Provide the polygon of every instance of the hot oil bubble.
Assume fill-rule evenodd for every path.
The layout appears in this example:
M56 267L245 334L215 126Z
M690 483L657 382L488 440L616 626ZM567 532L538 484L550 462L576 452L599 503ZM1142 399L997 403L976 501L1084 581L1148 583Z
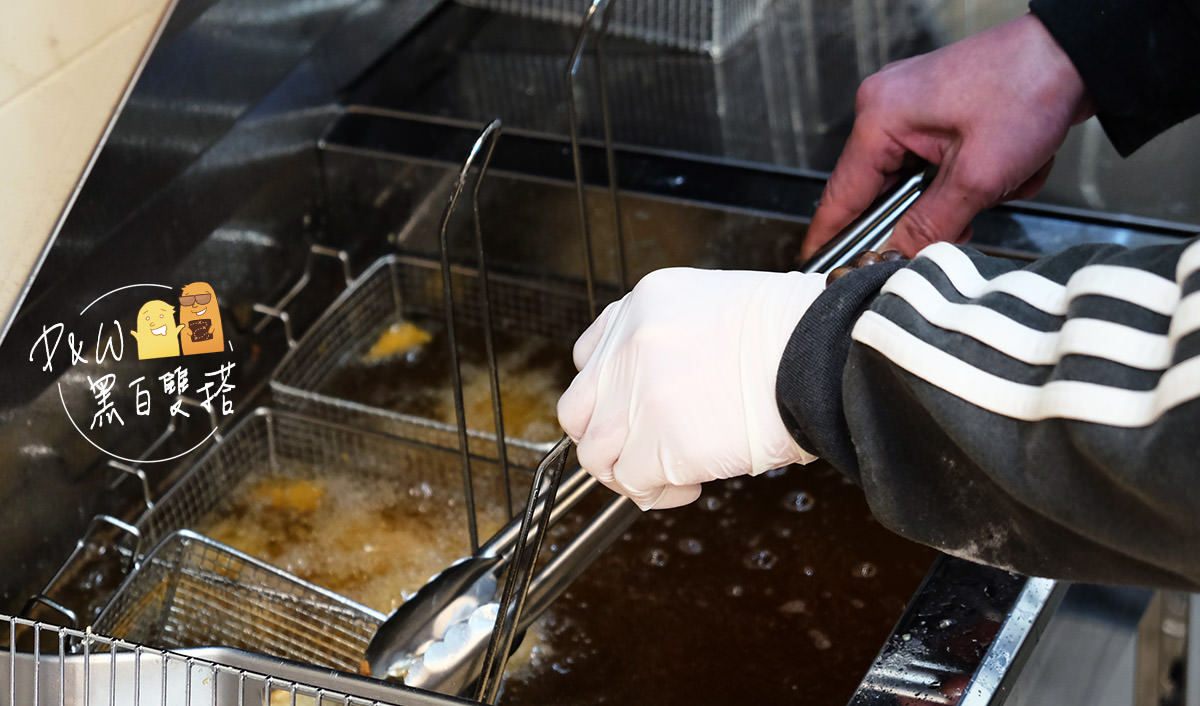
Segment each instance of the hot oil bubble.
M779 607L779 611L785 614L801 614L806 612L807 607L805 601L801 599L793 599L784 603Z
M865 578L871 578L877 575L878 571L877 566L869 562L863 562L854 566L852 570L852 575L856 577Z
M805 492L801 491L793 491L784 496L783 505L785 509L796 512L808 512L814 507L814 501L812 496Z
M669 561L669 554L663 549L655 547L647 550L642 554L642 560L646 565L654 567L665 567Z
M690 555L699 555L703 550L703 545L700 540L693 538L684 538L678 541L678 549L685 554Z
M767 549L758 549L747 555L743 560L744 565L749 569L756 570L771 570L778 562L778 556Z
M712 512L719 510L722 506L722 501L717 497L710 495L706 495L701 497L698 504L701 509Z
M738 584L731 584L725 588L726 594L732 597L740 597L744 595L745 591L744 587Z
M808 636L817 650L826 650L832 647L832 642L828 636L822 631L815 629L810 629L808 632Z

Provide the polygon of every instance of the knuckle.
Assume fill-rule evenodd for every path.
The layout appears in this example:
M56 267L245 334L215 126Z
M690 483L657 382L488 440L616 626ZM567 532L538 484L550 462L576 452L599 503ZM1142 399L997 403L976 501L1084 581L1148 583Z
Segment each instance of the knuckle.
M855 96L855 107L856 113L868 112L874 106L882 102L886 93L887 81L881 74L877 73L867 77L860 83Z
M576 456L580 466L604 484L613 483L613 466L616 456L606 445L594 443L585 438L577 445Z
M664 268L654 270L648 273L640 280L635 289L644 291L660 289L668 286L677 276L678 268Z

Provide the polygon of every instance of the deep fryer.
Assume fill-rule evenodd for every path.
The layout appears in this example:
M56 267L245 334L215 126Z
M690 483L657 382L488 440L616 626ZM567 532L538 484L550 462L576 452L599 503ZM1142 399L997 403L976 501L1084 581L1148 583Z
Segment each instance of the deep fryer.
M0 346L9 374L3 384L8 506L3 543L5 612L82 629L123 568L98 570L95 565L126 562L110 548L128 544L121 524L176 485L189 464L137 463L188 449L200 440L219 443L239 414L211 419L203 412L163 427L127 427L118 443L129 459L117 462L78 437L61 414L63 406L87 403L78 372L62 365L48 372L32 366L30 345L49 321L69 321L99 293L158 268L181 280L200 270L212 278L234 323L239 378L231 406L242 414L269 397L268 382L289 343L309 330L346 282L341 261L309 253L314 243L359 269L399 246L407 257L429 258L437 251L433 236L448 165L457 164L484 117L435 107L440 91L479 108L519 113L533 103L540 122L509 131L498 148L493 169L498 179L482 207L499 269L538 285L582 282L578 239L561 235L577 227L562 109L532 71L532 90L499 91L472 96L463 73L489 66L502 26L517 44L535 42L519 20L437 2L283 4L266 0L180 1L140 82ZM626 213L640 204L649 225L624 235L632 277L666 264L775 268L793 254L823 180L818 173L681 153L621 146L613 161ZM971 668L996 677L980 699L999 698L1018 675L1019 658L1062 591L1052 583L997 575L940 559L854 701L868 704L871 693L932 690L951 668L934 655L918 654L921 670L905 660L922 614L920 597L957 587L983 602L964 601L983 613L1007 616L1000 634L1009 658L985 651ZM1181 237L1187 230L1174 224L1018 206L987 213L976 224L979 243L1009 252L1030 254L1086 239L1138 243ZM635 82L638 66L698 80L684 99L721 117L693 111L682 132L690 152L739 143L724 83L738 66L672 53L662 58L632 54L614 59L609 75L618 96ZM609 175L599 143L595 85L581 87L586 191L583 207L592 217L602 281L614 287L616 259L603 189ZM807 85L818 104L803 105L803 95L761 97L764 105L793 102L793 115L821 118L803 129L768 134L800 154L815 133L829 130L836 83L825 77ZM660 128L642 103L626 100L613 107L618 136ZM95 571L95 599L68 601L57 589L73 575ZM561 72L562 64L519 46L506 57ZM673 219L698 233L647 234ZM462 231L453 242L457 261L469 267ZM543 218L528 218L516 204L537 203ZM857 58L893 51L878 44ZM451 59L464 46L465 61Z

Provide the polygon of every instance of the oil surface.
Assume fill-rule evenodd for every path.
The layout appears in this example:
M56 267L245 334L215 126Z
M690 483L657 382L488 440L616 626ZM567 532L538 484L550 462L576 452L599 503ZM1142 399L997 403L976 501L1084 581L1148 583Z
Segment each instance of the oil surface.
M846 703L932 563L935 552L890 533L871 517L860 490L824 463L707 485L701 499L685 508L648 512L561 597L536 626L539 640L529 664L507 680L500 702L506 706L613 704L804 704L839 705ZM564 524L552 532L554 542L567 541L574 530Z
M412 469L407 479L312 468L294 461L273 474L247 478L234 491L231 502L206 515L196 529L216 540L386 614L444 568L469 552L460 478L454 475ZM479 530L483 538L494 534L506 520L499 478L480 475L477 480Z

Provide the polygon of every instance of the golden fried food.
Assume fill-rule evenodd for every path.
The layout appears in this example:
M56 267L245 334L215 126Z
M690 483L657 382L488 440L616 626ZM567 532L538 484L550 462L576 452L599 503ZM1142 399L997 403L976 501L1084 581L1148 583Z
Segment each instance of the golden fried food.
M363 357L363 363L377 363L398 356L402 356L418 350L432 340L432 335L426 330L408 321L395 322L382 332Z

